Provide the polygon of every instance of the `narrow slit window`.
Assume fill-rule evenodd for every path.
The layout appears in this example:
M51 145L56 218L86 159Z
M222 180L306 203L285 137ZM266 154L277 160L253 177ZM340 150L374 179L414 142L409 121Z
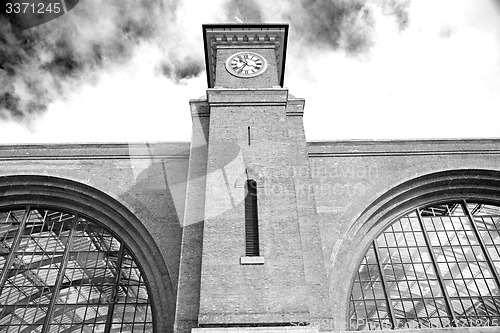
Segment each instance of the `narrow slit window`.
M245 234L246 252L246 256L259 256L259 246L258 223L258 218L257 195L257 184L255 180L247 180L245 188L246 195L245 198Z

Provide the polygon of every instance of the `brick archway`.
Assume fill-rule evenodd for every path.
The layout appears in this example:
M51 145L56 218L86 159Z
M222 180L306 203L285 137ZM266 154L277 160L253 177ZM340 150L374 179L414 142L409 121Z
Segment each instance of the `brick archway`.
M462 199L479 201L485 203L500 204L500 172L491 170L471 169L467 170L455 170L445 171L424 175L405 182L391 189L372 202L353 222L338 246L339 250L333 259L333 268L343 267L332 272L330 290L334 311L333 315L335 327L340 330L346 329L348 324L349 298L352 287L352 277L366 251L375 237L394 221L407 213L411 210L424 205L431 205L435 203Z
M77 182L55 177L43 176L24 176L6 176L0 178L0 208L5 209L30 205L34 205L57 209L78 214L99 222L112 231L119 240L127 245L142 269L150 291L151 304L153 311L154 328L155 332L166 332L172 330L174 317L175 299L171 280L165 263L155 242L149 232L137 217L120 202L106 194L92 187Z

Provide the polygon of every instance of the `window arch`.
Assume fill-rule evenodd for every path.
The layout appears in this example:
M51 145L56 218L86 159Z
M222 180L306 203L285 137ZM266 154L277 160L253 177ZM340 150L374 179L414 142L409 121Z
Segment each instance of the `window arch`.
M109 230L96 221L82 215L44 207L26 206L0 210L0 315L0 331L9 332L108 332L112 331L129 332L153 332L153 323L151 305L146 283L139 267L130 250Z
M361 330L387 328L408 328L500 325L500 205L461 200L435 204L415 209L393 222L372 242L361 263L353 280L350 298L350 329Z
M129 271L132 282L141 285L142 291L147 283L149 309L143 327L139 323L135 328L123 322L123 327L116 325L95 327L95 332L99 332L109 326L111 331L138 331L167 332L172 330L175 310L175 296L169 272L157 243L146 227L118 198L114 198L93 187L69 180L56 177L34 175L0 176L0 212L19 211L23 217L27 210L47 211L73 217L73 233L77 240L83 240L77 236L84 226L90 226L95 232L111 242L111 250L107 254L98 251L90 255L101 261L101 266L95 264L95 269L107 272L105 283L109 282L111 269L121 267L119 279L124 275L124 270ZM124 294L124 287L115 294L118 306L117 311L123 310L123 303L130 303L131 297L126 302L121 298ZM10 252L0 248L0 274ZM67 262L74 262L70 243ZM57 258L55 265L59 265L57 260L63 260L65 248L61 248L63 257ZM58 308L54 306L54 317L61 314ZM69 279L62 278L61 286L65 287ZM70 222L66 222L66 232L71 232ZM145 294L143 292L138 303L143 303ZM100 268L104 262L108 263L108 269ZM75 270L74 263L64 269ZM29 331L44 332L43 327ZM67 239L61 238L61 245L67 244ZM71 332L71 330L55 329L59 332ZM118 257L122 257L122 264L118 265ZM7 332L22 332L10 328ZM152 321L152 329L145 326ZM0 244L3 240L4 235L0 233ZM63 288L65 293L72 288ZM17 213L16 218L23 220ZM123 257L119 254L123 250ZM42 261L44 265L48 261ZM0 312L4 309L0 306Z

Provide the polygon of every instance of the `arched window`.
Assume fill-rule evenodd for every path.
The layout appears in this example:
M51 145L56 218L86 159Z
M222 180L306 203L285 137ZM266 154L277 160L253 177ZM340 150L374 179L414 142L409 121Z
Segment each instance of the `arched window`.
M147 285L140 268L130 250L113 232L97 221L75 212L69 212L52 208L33 206L23 206L0 210L0 332L153 332L153 318Z
M365 330L385 328L414 328L468 326L500 326L500 207L494 205L463 201L438 204L413 210L391 224L374 240L365 255L354 278L350 299L350 330Z

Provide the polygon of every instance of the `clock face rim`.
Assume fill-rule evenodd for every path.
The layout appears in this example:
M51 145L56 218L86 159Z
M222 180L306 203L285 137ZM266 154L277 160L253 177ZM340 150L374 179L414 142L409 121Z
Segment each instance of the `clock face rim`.
M231 74L237 77L245 78L249 78L257 76L262 74L267 70L268 64L266 59L261 54L251 51L242 51L233 54L229 56L226 62L225 66L227 71ZM233 59L242 54L250 54L260 58L263 63L262 67L256 72L255 73L247 74L240 73L236 72L232 66L231 67L231 63Z

